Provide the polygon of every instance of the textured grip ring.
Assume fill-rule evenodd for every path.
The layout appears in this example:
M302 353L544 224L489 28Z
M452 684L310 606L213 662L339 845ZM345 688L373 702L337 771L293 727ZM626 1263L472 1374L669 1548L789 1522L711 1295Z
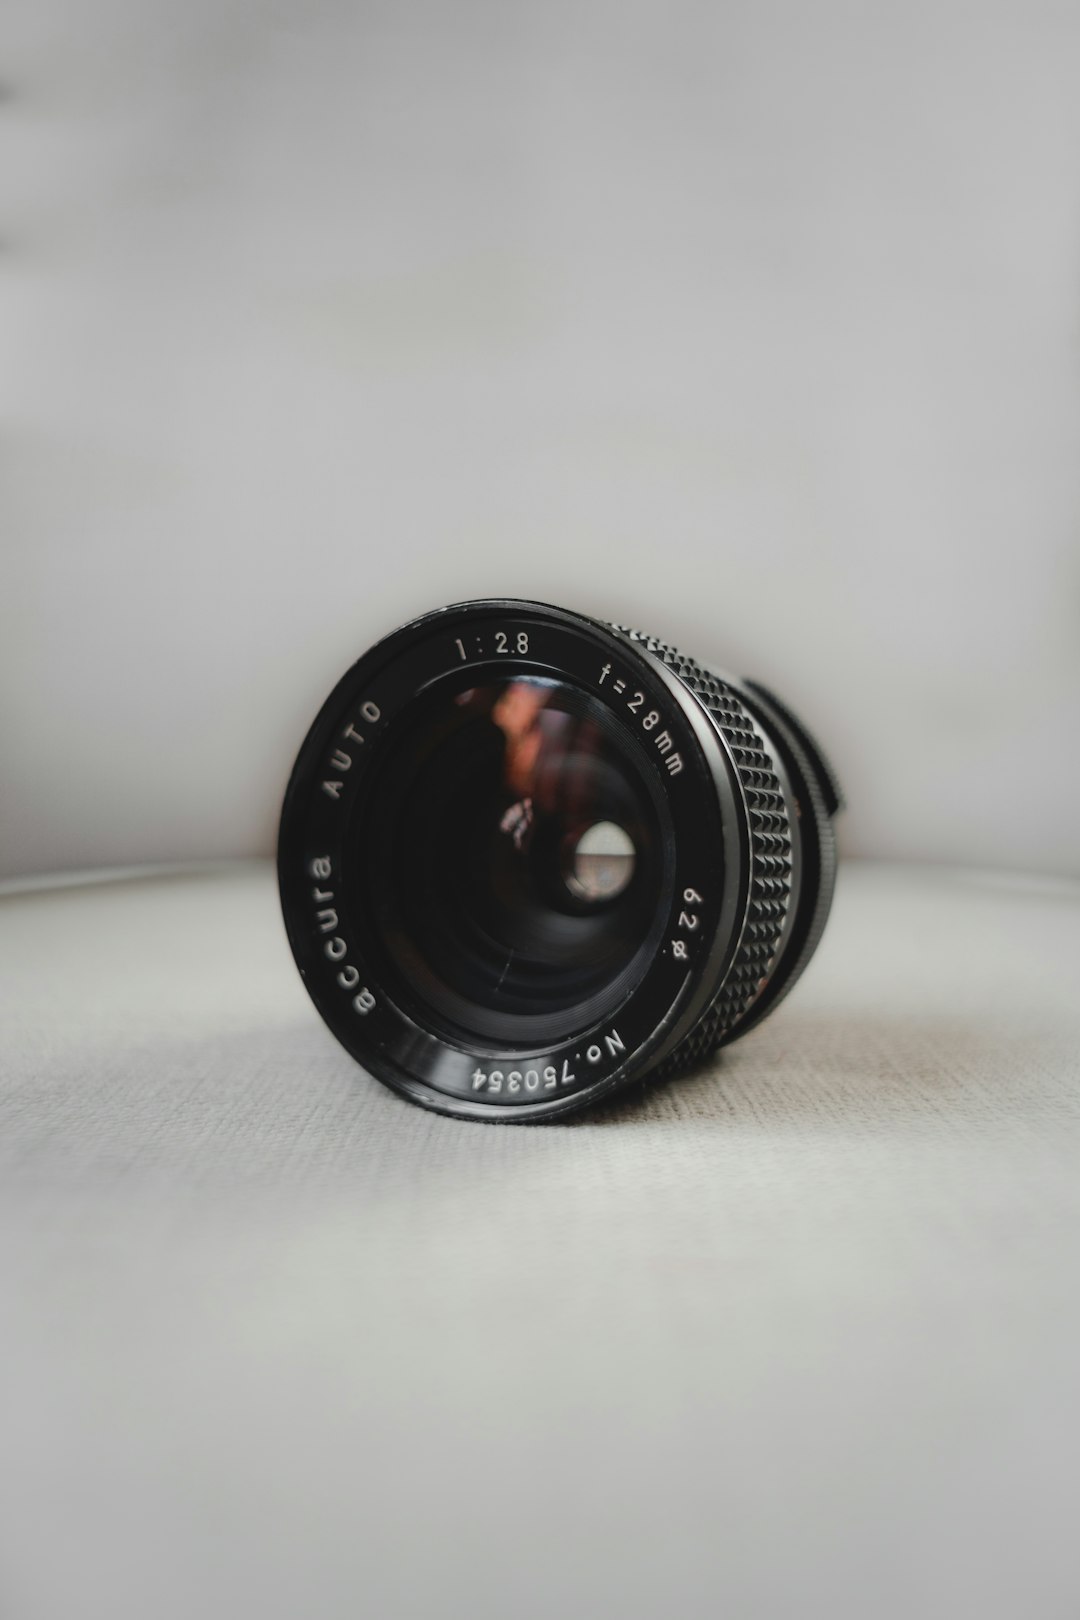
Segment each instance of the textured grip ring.
M693 1028L653 1073L659 1078L679 1073L712 1052L750 1006L769 975L780 944L791 898L792 874L792 844L787 802L772 760L754 720L734 689L723 679L658 639L617 624L612 627L661 661L694 693L728 746L745 804L751 855L750 883L741 935L729 967L715 995Z

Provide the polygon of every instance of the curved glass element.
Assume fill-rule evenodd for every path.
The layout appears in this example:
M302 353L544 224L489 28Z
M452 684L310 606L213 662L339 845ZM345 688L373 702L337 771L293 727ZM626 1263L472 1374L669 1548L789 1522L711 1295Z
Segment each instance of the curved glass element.
M449 1034L527 1049L587 1028L623 1001L645 972L661 939L673 882L669 812L642 747L593 696L564 681L519 675L462 686L462 677L438 683L421 696L385 740L375 798L361 818L354 884L369 943L379 954L404 1010L420 1008L427 1026L435 1015Z

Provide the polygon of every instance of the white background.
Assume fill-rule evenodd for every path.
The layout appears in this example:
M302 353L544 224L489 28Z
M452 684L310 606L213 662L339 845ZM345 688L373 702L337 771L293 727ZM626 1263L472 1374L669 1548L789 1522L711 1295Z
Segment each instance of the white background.
M829 743L848 790L847 852L1070 871L1078 865L1079 515L1080 9L1018 0L995 4L633 4L260 5L227 0L8 0L0 27L8 75L0 108L4 456L0 519L2 872L269 851L291 757L326 690L369 641L420 610L475 594L532 595L648 627L702 658L773 682Z

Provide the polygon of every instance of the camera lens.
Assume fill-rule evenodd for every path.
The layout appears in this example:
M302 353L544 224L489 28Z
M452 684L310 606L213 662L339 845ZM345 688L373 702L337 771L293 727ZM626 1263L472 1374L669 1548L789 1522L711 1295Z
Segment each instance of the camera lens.
M542 604L492 599L450 607L410 623L365 654L335 687L304 742L286 793L279 843L279 878L288 938L309 992L332 1032L368 1070L415 1102L462 1117L526 1121L567 1113L645 1076L674 1075L760 1019L797 978L820 938L830 904L835 866L832 820L840 798L825 758L800 721L765 688L709 671L652 638Z

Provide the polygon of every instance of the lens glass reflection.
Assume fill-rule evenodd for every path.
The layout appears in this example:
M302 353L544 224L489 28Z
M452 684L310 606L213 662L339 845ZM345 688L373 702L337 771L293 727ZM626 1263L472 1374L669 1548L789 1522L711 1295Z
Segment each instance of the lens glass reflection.
M388 735L361 824L356 866L360 905L373 948L407 1009L425 1026L440 1022L446 1032L505 1046L536 1046L570 1037L618 1006L643 975L662 936L672 882L669 820L653 767L639 744L595 697L565 682L530 677L494 678L469 687L439 685L417 699Z

